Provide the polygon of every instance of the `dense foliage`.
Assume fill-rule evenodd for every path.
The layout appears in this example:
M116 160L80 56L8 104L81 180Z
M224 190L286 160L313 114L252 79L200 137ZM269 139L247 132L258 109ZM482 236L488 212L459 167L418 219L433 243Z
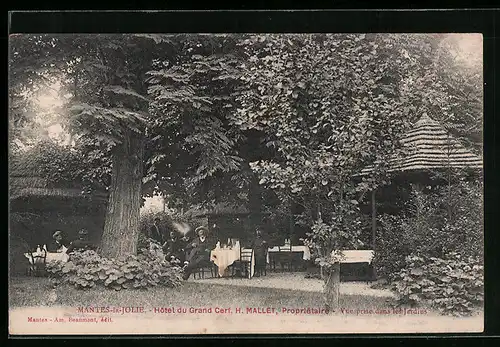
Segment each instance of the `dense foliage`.
M248 203L256 182L278 194L283 204L298 203L309 209L329 211L340 195L351 195L352 188L340 194L339 187L345 187L350 176L364 164L378 160L383 164L386 154L396 150L398 134L423 112L467 135L475 131L481 119L478 104L480 100L480 67L464 69L449 52L457 49L445 35L318 35L225 35L96 35L91 40L86 36L20 36L12 40L12 98L21 99L27 89L34 93L57 78L63 82L62 91L69 95L60 114L71 131L93 141L108 156L109 148L119 144L129 135L137 134L146 139L145 166L143 192L161 191L182 204L227 200ZM375 184L383 184L383 179L375 177L357 188L358 193ZM475 128L467 133L463 128L472 118ZM13 118L22 118L17 110L12 108ZM311 213L310 225L318 217Z
M386 215L380 216L380 226L377 236L377 249L374 261L378 276L391 280L399 270L405 266L405 258L416 251L424 256L440 258L450 252L456 252L465 258L471 256L481 260L483 256L483 233L482 184L460 181L451 187L436 187L427 191L413 191L404 213L400 215ZM448 209L451 205L453 220L448 220Z
M81 252L77 251L72 253L70 259L67 263L57 262L51 262L47 264L47 270L53 280L54 284L68 283L80 289L86 289L98 286L103 286L107 288L116 290L127 289L145 289L149 287L158 285L172 287L180 285L182 281L181 269L177 264L168 262L165 260L160 246L154 243L150 243L150 248L143 249L138 255L130 255L121 259L107 259L101 256L94 251L89 250Z
M413 253L407 257L405 267L395 274L394 290L399 294L399 303L412 305L425 304L436 308L445 314L462 315L472 314L483 303L484 295L484 269L482 263L482 259L474 257L462 257L456 252L446 254L441 258L424 256L418 253Z

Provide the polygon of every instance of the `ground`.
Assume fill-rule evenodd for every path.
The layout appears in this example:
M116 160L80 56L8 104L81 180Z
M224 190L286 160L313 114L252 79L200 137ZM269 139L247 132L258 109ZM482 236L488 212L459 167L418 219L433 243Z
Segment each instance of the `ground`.
M315 314L313 310L322 309L321 281L313 279L305 279L301 273L272 273L262 278L244 279L191 279L178 288L168 288L158 287L146 290L116 291L97 288L83 291L68 287L53 289L46 278L12 278L9 286L10 328L11 332L60 334L68 331L93 334L132 333L178 334L187 333L270 333L285 332L289 333L380 332L443 332L482 331L483 320L481 314L468 318L443 317L431 310L423 308L419 313L407 314L393 310L394 299L389 291L371 289L367 283L341 283L340 307L344 310L329 314ZM46 323L28 323L28 317L45 317L49 319L76 317L99 317L103 314L79 314L76 308L89 306L132 307L143 307L146 311L141 314L116 314L112 316L112 322L99 324L87 323L65 323L57 325ZM283 308L294 310L311 308L310 313L283 312ZM188 312L200 308L212 308L212 313ZM230 312L216 313L216 308L230 308ZM182 308L186 309L186 313L176 312ZM242 313L237 315L236 308L241 308ZM174 312L168 312L171 307Z
M128 306L161 307L165 305L202 307L217 306L233 306L237 303L243 307L283 306L288 307L319 307L322 303L322 285L319 280L307 279L300 273L274 273L264 277L250 279L190 279L178 288L168 288L158 287L145 290L120 291L96 289L79 290L66 286L62 286L54 290L46 278L30 277L12 278L9 289L9 301L10 307L29 306L64 306L112 305L119 306L126 302ZM366 283L342 283L341 306L346 307L380 308L387 307L392 301L390 292L386 291L370 289Z

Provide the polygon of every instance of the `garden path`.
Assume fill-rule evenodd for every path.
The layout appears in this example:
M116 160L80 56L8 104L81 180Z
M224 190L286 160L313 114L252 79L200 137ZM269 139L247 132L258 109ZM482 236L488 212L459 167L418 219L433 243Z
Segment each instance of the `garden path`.
M200 279L191 277L188 281L234 286L255 287L297 290L313 292L323 292L323 283L321 280L312 278L305 278L305 273L301 272L297 273L269 273L265 276L259 277L253 277L252 279L240 278L210 278ZM341 282L340 291L342 294L361 295L392 298L394 295L391 291L384 289L376 289L370 288L371 282Z

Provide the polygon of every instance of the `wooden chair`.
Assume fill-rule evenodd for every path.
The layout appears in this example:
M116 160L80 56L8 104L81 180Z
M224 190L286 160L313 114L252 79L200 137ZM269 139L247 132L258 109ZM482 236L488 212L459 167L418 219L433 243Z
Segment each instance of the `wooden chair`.
M198 275L198 279L204 279L205 277L205 270L207 270L207 272L210 272L212 278L216 277L215 274L217 274L217 266L212 262L208 260L203 262L202 262L193 270L192 274L194 279L196 279L197 274Z
M251 248L245 248L241 247L240 250L240 259L236 261L233 263L231 268L232 276L233 278L235 275L236 271L240 271L240 272L245 275L243 276L250 279L251 277L251 271L252 259L254 255L254 250Z
M30 265L27 270L28 272L28 276L43 276L45 272L45 271L47 252L45 249L41 249L40 252L34 252L30 250L27 253L28 260L30 261Z

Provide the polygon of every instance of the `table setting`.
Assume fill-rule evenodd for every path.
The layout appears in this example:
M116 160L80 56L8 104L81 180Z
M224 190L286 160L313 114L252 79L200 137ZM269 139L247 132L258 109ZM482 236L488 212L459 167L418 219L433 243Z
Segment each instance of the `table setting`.
M210 255L210 259L218 268L218 277L228 277L228 268L237 261L240 260L241 250L240 240L236 240L228 239L228 243L221 245L220 241L216 244L215 248L211 251ZM252 253L251 266L251 277L253 277L255 264L255 259Z
M38 246L36 252L28 252L23 254L28 260L31 265L37 265L53 261L57 261L66 262L69 260L69 255L65 252L67 252L67 248L63 246L58 252L48 252L45 244L43 247Z

